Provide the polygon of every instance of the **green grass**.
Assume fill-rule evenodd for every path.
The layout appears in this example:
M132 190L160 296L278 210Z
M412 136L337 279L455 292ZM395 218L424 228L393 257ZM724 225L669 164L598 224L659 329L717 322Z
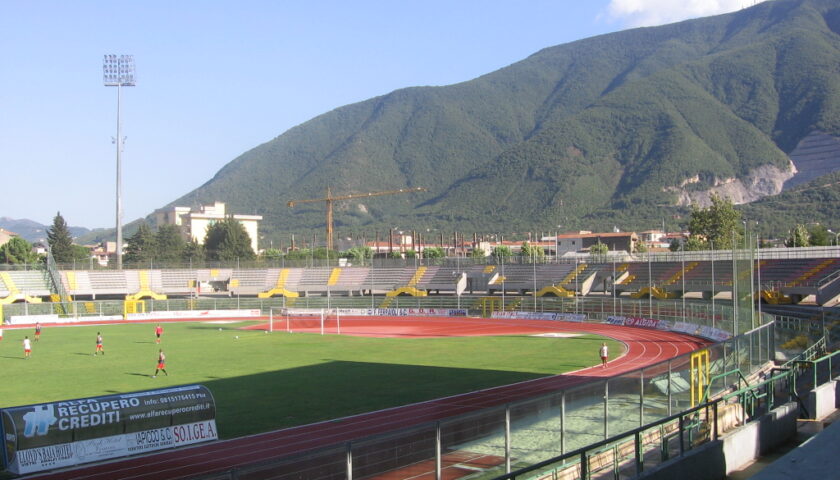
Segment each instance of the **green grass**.
M13 406L197 383L206 385L215 395L220 436L229 438L330 419L517 382L587 367L598 363L597 349L603 337L588 335L570 338L549 338L522 336L444 338L374 338L277 332L271 334L238 328L252 324L244 322L232 324L188 323L166 324L161 347L166 351L168 376L153 378L159 346L154 342L154 324L111 325L45 328L29 360L23 360L21 341L26 334L33 338L33 330L6 330L0 345L0 370L4 371L0 399L0 407ZM102 332L106 355L93 356L97 330ZM608 340L613 357L623 350L619 343Z

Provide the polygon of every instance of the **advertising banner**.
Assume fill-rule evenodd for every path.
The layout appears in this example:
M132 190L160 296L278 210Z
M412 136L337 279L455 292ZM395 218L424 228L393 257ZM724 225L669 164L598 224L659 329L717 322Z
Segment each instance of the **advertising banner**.
M126 319L131 320L164 319L191 318L236 318L259 317L263 314L259 309L250 309L248 310L195 310L173 311L159 311L143 313L133 313L127 314Z
M626 317L624 323L625 326L630 326L663 330L668 330L670 327L670 325L667 321L663 320L654 319L641 317Z
M619 325L664 330L666 331L672 329L670 322L666 320L653 319L649 318L641 317L609 316L605 322L610 324Z
M575 322L582 322L586 321L587 317L585 314L563 313L558 313L556 319L556 320L560 321Z
M93 315L66 317L59 317L56 315L31 315L27 316L13 316L6 322L11 325L32 324L39 322L46 324L72 324L90 322L117 321L123 320L123 315Z
M6 322L11 325L22 324L33 324L37 322L46 323L44 324L52 323L56 323L59 319L58 314L44 314L40 315L21 315L23 316L15 315L11 316Z
M708 326L702 326L700 329L700 336L714 341L721 342L729 339L732 336L727 332L720 329Z
M491 314L491 318L506 318L526 320L539 320L558 321L581 322L586 320L586 314L543 312L511 311L496 311Z
M337 310L339 315L350 316L467 316L467 309L463 308L459 309L455 308L368 308L364 309L354 308L341 308Z
M218 439L215 421L215 403L209 390L200 384L179 387L7 408L1 411L7 468L18 475L45 470Z

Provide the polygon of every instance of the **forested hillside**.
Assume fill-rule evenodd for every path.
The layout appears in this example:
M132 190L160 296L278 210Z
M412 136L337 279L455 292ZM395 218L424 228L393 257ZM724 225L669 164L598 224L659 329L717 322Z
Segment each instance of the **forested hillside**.
M336 194L369 192L419 186L429 192L335 203L337 231L367 231L387 229L509 231L616 227L639 230L677 221L687 205L721 184L737 185L754 196L766 195L792 175L788 153L814 129L840 138L840 4L835 0L779 0L765 2L739 12L658 27L634 29L547 48L517 63L475 79L451 86L407 88L328 112L290 130L234 159L203 186L174 201L171 206L226 201L232 212L264 215L263 231L270 234L323 228L324 204L314 203L288 208L287 201L323 197L328 186ZM763 214L768 208L755 208L751 215Z

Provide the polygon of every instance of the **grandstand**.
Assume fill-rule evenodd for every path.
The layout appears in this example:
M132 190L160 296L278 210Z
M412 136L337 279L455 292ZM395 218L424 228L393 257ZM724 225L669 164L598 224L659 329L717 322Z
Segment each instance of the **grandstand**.
M48 296L52 293L49 282L44 273L38 270L26 270L28 271L6 272L0 272L0 298L16 295L31 297L37 297Z
M551 261L535 264L514 262L501 264L472 263L466 258L458 262L426 265L378 265L301 268L252 268L104 270L62 270L57 277L64 292L75 300L127 298L179 298L201 296L273 297L392 295L454 295L457 278L465 275L468 295L578 296L609 295L620 297L672 299L691 295L708 299L714 296L731 297L733 280L737 277L739 283L752 282L763 302L773 304L815 303L819 305L834 305L840 295L840 249L821 249L811 256L780 257L778 252L761 252L761 260L750 260L723 258L716 252L716 259L696 255L684 258L677 256L651 257L637 261ZM0 300L7 304L37 298L49 301L49 296L57 294L44 270L9 270L0 272Z

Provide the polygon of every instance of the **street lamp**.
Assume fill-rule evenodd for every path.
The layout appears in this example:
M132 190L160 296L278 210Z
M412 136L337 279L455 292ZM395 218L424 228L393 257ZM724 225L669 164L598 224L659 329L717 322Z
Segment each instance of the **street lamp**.
M115 140L116 148L116 223L117 237L116 246L117 268L122 270L122 248L123 244L122 231L122 199L121 176L121 153L123 140L121 136L121 118L120 114L121 104L121 87L128 86L135 86L135 68L133 55L110 55L104 55L103 68L103 82L105 86L117 86L117 131Z

